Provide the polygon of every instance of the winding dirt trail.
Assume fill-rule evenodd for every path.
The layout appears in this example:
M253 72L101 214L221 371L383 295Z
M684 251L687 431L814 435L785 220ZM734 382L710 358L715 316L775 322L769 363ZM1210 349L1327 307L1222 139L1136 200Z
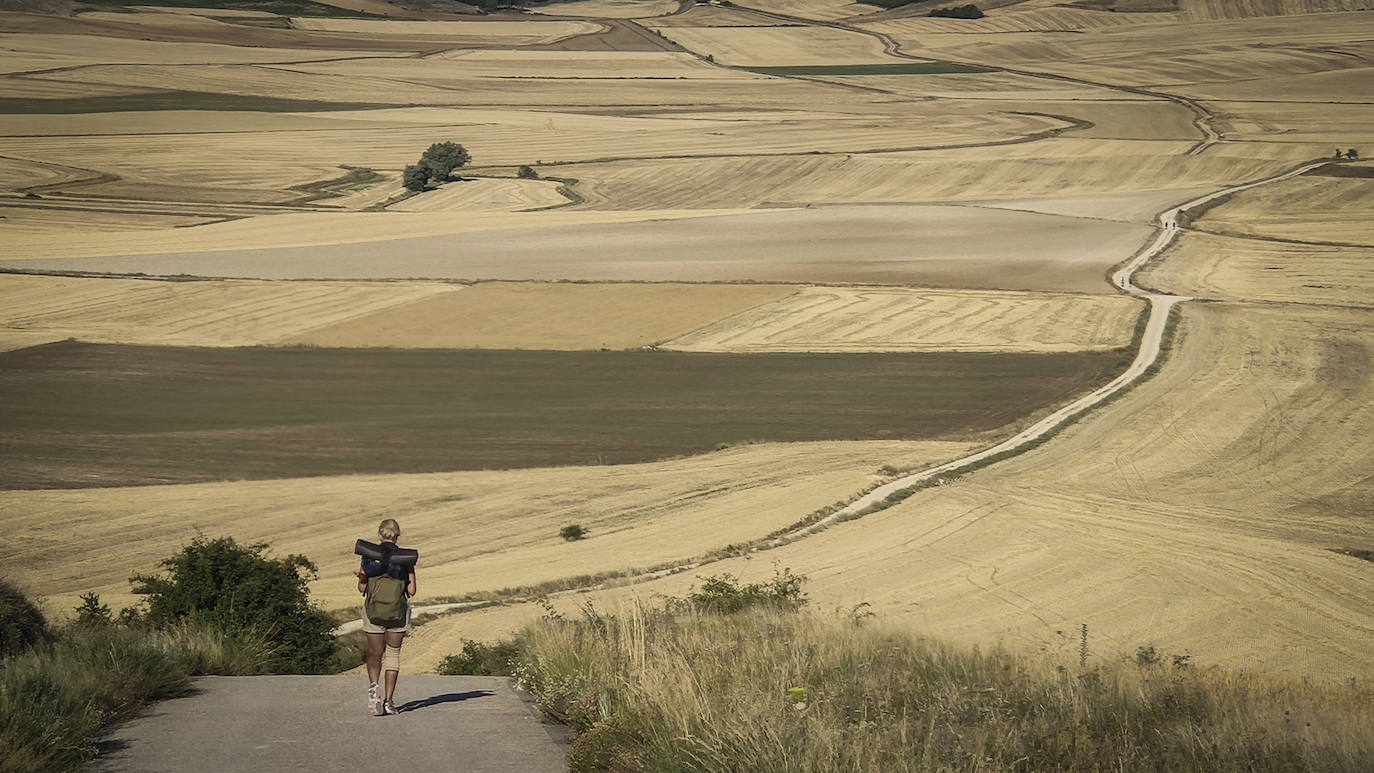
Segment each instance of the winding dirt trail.
M1158 360L1161 353L1171 311L1190 297L1155 293L1137 286L1132 282L1135 273L1170 246L1179 234L1178 219L1182 212L1244 190L1289 179L1326 164L1328 159L1308 163L1287 172L1259 180L1226 188L1194 199L1166 210L1157 216L1158 231L1154 239L1112 275L1112 283L1124 292L1149 301L1148 317L1137 354L1130 366L1111 382L1063 407L1007 440L971 455L899 478L874 489L816 523L778 538L770 544L776 545L810 534L836 522L879 507L890 497L897 497L933 483L938 485L941 478L1025 450L1047 438L1085 412L1109 399L1144 377Z

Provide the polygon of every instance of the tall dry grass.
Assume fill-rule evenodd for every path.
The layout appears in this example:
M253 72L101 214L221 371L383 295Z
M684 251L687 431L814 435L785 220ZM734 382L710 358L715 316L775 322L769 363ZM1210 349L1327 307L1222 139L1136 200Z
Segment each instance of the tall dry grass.
M271 655L266 635L255 630L228 635L210 625L185 623L158 630L120 625L75 625L59 631L52 641L6 659L0 667L0 768L7 773L56 773L76 770L96 753L95 741L106 727L133 716L145 703L185 693L193 675L208 674L240 675L253 673Z
M578 620L545 619L524 629L517 676L550 715L568 722L580 733L567 759L573 771L968 771L1369 771L1374 754L1374 692L1366 687L1282 682L1215 669L1177 666L1146 656L1078 667L1010 653L957 648L859 620L829 620L768 606L723 615L676 603L665 610L631 606L612 616L589 610Z

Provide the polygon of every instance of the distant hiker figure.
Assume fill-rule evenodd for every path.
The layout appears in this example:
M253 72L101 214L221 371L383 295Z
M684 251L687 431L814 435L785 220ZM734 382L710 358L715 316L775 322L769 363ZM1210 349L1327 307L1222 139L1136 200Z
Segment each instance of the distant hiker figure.
M370 714L377 716L396 714L394 695L399 675L401 647L405 636L410 630L410 599L418 591L414 567L419 555L416 551L400 548L395 544L401 533L399 525L394 519L385 519L378 526L379 545L360 540L355 544L355 552L362 556L360 569L357 573L359 593L364 596L362 629L367 636L368 648L366 666L369 679L368 708ZM379 684L383 670L386 674L384 687Z

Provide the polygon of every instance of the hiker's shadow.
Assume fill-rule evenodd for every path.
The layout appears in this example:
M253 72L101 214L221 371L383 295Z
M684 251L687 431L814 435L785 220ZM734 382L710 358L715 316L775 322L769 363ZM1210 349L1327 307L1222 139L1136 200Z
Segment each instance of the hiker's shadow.
M447 703L460 702L478 698L493 696L495 693L485 690L475 690L463 692L443 694L408 702L398 707L399 712L409 712Z

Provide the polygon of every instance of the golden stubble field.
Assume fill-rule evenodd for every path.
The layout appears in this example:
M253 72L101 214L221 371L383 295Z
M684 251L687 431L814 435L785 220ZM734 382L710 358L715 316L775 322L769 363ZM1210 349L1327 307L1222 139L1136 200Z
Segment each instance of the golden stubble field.
M1178 13L1104 13L1037 0L1007 4L975 22L923 18L830 0L734 8L591 0L557 7L570 16L429 23L321 20L279 29L184 13L96 13L63 18L0 12L0 198L3 265L176 254L188 266L211 266L218 252L358 246L350 257L386 282L167 281L0 275L4 348L64 338L178 345L439 346L618 349L649 345L707 351L1081 351L1129 342L1139 304L1110 294L1104 273L1145 239L1155 213L1211 190L1275 174L1340 147L1370 152L1371 14L1344 0L1181 0ZM1081 623L1102 657L1150 644L1207 662L1333 679L1371 675L1370 564L1330 549L1369 549L1371 278L1367 179L1310 175L1236 196L1195 219L1140 284L1200 299L1185 304L1169 361L1155 378L1031 452L780 549L586 597L610 607L630 594L683 593L701 574L727 571L762 580L776 564L808 575L813 603L825 610L869 602L881 617L953 641L1068 652ZM314 593L330 609L351 607L349 544L390 515L422 553L421 600L686 560L774 531L884 478L965 454L968 444L863 442L748 446L646 465L245 482L77 491L0 492L6 523L56 558L42 596L59 616L87 589L128 604L128 575L148 570L201 529L312 556L323 568ZM794 254L785 285L448 283L387 269L406 239L525 234L672 233L721 221L785 223L767 238ZM913 239L890 259L930 261L927 272L875 279L834 256L863 246L872 204L958 226ZM466 638L496 638L542 610L519 605L441 618L417 629L407 662L429 668ZM988 74L767 76L725 66L815 65L818 42L850 64L902 64L915 57L1005 68ZM474 151L473 180L397 202L399 171L433 141L452 139ZM1034 267L1005 258L994 282L980 266L1002 246L1061 244L1063 271L1028 285ZM682 279L679 265L631 239L639 280ZM831 216L847 244L819 244L796 226ZM564 544L556 530L570 521L591 527L591 540ZM587 278L585 255L558 278ZM515 180L519 164L531 164L544 180ZM710 264L717 246L704 237L696 260Z

